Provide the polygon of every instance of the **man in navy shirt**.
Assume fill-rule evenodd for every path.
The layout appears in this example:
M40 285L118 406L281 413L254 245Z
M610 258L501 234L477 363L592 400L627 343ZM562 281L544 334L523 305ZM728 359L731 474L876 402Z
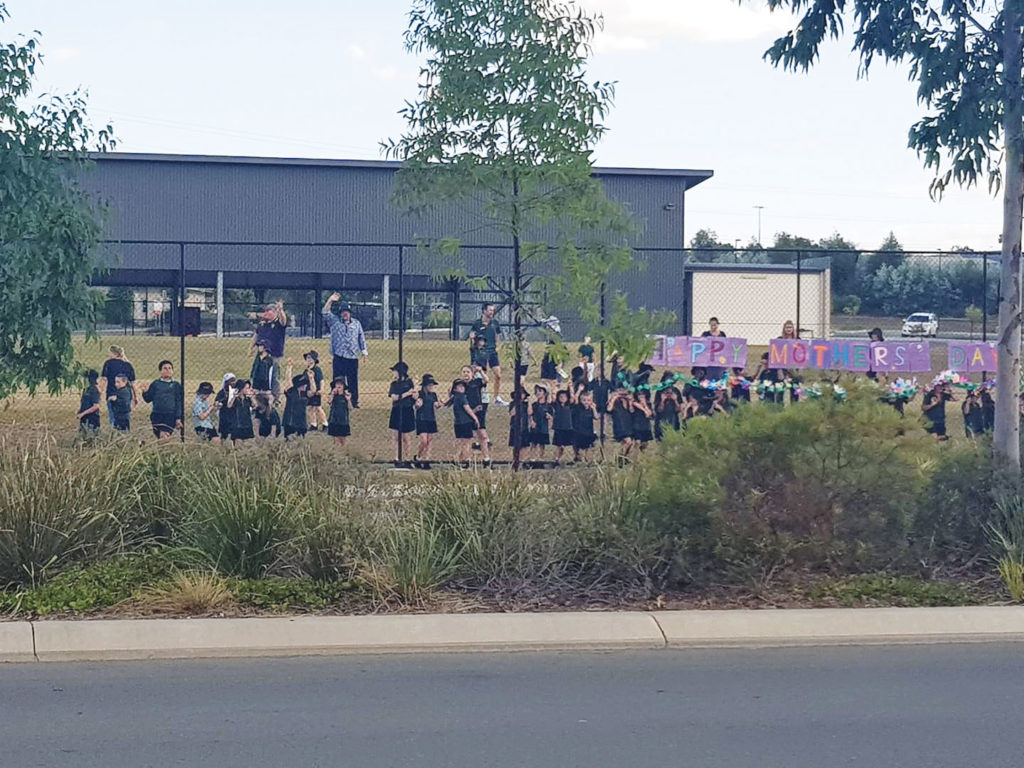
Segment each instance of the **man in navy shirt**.
M258 344L262 342L273 360L272 390L275 406L280 404L282 394L280 381L281 363L284 356L284 351L288 319L283 306L283 301L279 300L275 303L266 305L260 313L250 313L249 318L259 321L256 327L252 341L250 352L254 353Z

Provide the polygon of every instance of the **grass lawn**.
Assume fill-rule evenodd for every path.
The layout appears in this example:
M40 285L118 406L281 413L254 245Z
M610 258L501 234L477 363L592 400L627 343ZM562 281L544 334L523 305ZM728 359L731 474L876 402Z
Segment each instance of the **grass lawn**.
M387 428L390 405L387 394L392 375L390 368L398 358L398 341L369 340L370 357L360 365L360 409L353 415L353 436L343 450L372 460L392 459L392 434ZM211 381L217 389L225 372L248 378L251 362L248 338L225 338L204 337L186 339L186 410L200 381ZM156 377L158 361L170 358L178 369L179 339L165 336L104 336L98 341L76 340L76 358L86 366L101 369L110 344L122 345L142 382ZM0 426L24 430L45 429L71 435L77 426L74 419L79 397L78 391L55 396L43 394L31 399L25 395L14 397L0 413ZM469 356L465 341L419 339L410 334L404 343L404 357L415 380L430 372L440 381L439 393L445 394ZM506 409L492 404L487 420L495 459L511 459L511 449L507 447L509 418ZM285 352L301 365L302 353L314 348L319 353L326 378L332 375L327 339L289 338ZM456 453L450 413L442 410L433 451L434 460L450 459ZM148 436L148 406L143 404L133 419L133 432L140 437ZM950 436L962 436L960 410L955 403L947 409ZM942 371L946 365L946 345L932 343L933 372ZM502 392L507 398L511 389L512 367L504 354ZM920 396L906 408L908 420L920 416ZM532 362L527 379L530 388L539 372L539 357ZM764 348L751 347L751 371ZM186 425L188 439L194 439L190 418ZM312 435L309 439L328 441L327 435ZM814 381L814 372L806 372L806 383ZM932 377L928 373L918 377L923 383ZM104 413L103 430L109 429Z

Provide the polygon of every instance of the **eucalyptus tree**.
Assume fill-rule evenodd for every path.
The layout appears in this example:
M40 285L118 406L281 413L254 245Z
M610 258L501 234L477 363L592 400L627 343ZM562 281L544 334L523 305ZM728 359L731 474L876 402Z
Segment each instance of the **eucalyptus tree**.
M1024 91L1021 84L1024 65L1024 0L766 0L770 9L797 12L800 22L770 47L764 57L774 65L793 70L806 70L818 60L823 41L842 37L848 27L860 62L860 74L866 75L877 60L905 63L909 68L909 77L917 83L917 96L928 112L909 130L909 145L935 174L929 191L937 198L951 184L969 187L984 181L994 193L1001 185L1003 200L1001 291L998 338L997 407L994 442L996 466L1020 473L1020 415L1017 402L1020 378L1021 328L1021 271L1022 206L1024 202Z
M83 92L34 98L32 89L40 60L38 36L28 36L0 44L0 399L9 396L23 387L34 393L43 384L53 393L77 381L71 333L82 327L91 327L103 300L88 284L100 262L97 250L102 224L102 210L95 200L77 184L84 167L89 164L89 149L104 150L112 146L111 129L93 130L87 116ZM0 24L10 19L4 5L0 2Z

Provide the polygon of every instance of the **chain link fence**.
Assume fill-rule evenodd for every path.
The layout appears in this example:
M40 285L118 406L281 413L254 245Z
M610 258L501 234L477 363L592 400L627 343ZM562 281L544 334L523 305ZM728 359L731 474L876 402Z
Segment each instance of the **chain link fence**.
M144 268L116 268L96 281L107 298L94 332L101 342L76 339L77 357L86 366L101 371L113 345L123 349L139 383L158 378L160 361L173 361L175 379L184 380L185 439L193 439L192 400L204 381L218 391L228 373L240 380L259 374L253 342L260 322L275 322L280 301L284 322L282 348L275 349L275 391L306 370L311 351L322 404L308 406L307 419L319 426L330 413L328 391L335 376L346 375L356 404L345 449L375 461L395 459L391 395L395 363L405 363L417 389L428 374L442 403L448 402L454 380L479 375L465 366L480 364L488 379L483 393L490 452L474 436L471 457L511 461L509 406L514 378L511 250L495 246L464 251L467 273L477 279L435 276L442 270L414 245L344 244L138 243L149 255ZM639 249L632 270L616 276L608 291L625 295L631 307L673 313L663 332L669 335L699 335L710 330L711 318L728 337L748 339L751 354L746 374L752 374L763 349L791 321L803 338L864 338L875 328L888 340L908 334L929 336L934 342L936 371L943 369L942 341L993 339L998 303L999 254L747 249ZM580 368L592 379L611 377L611 351L588 338L596 330L541 289L531 290L528 274L522 295L523 354L520 372L531 397L538 383L555 390L566 387ZM77 394L53 398L17 399L4 418L7 423L48 422L73 430ZM432 454L435 461L458 457L451 407L439 409ZM366 352L332 348L331 327L338 324L343 309L362 328ZM256 250L259 269L216 270L219 256ZM563 340L570 358L554 364L548 343L553 336ZM612 431L602 395L596 432L610 436ZM135 430L148 430L148 406L137 409ZM418 450L417 437L410 443L397 442L403 461ZM287 396L278 393L275 407L282 418ZM601 324L607 322L611 310L603 303Z

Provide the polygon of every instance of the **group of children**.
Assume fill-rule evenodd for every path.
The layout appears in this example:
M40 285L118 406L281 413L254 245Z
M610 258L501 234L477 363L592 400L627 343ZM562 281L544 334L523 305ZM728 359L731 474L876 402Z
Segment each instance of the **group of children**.
M636 372L626 371L615 354L610 360L610 379L594 361L594 350L588 339L580 349L580 361L567 376L559 365L541 365L542 382L514 393L508 406L510 447L517 448L526 467L590 461L594 447L604 438L606 423L623 459L682 427L690 419L731 413L738 402L750 402L754 390L762 402L781 406L788 391L791 402L799 399L803 391L794 372L769 369L766 354L751 379L740 369L722 371L693 368L689 377L665 371L658 383L652 383L653 368L643 363ZM294 360L288 359L282 390L284 409L279 415L275 394L275 365L266 348L259 344L248 380L226 373L218 390L209 382L200 383L191 406L194 434L209 442L261 440L281 436L289 440L322 430L342 446L352 434L352 399L344 377L335 378L327 388L316 351L305 353L301 370L294 374ZM430 469L439 413L450 407L456 444L455 462L468 467L474 450L480 451L484 467L492 464L487 419L492 402L505 404L491 391L488 361L481 355L463 369L442 398L438 380L428 373L416 384L405 362L395 363L388 393L391 404L389 427L393 435L395 466ZM100 427L101 402L105 398L112 427L118 431L129 431L137 392L125 374L117 373L101 399L96 371L89 371L77 416L83 433L93 435ZM141 399L152 406L150 420L155 437L166 440L182 429L183 391L168 360L160 361L158 378L141 387ZM991 430L995 406L989 386L971 388L962 406L967 437L975 437ZM933 382L924 397L923 411L936 440L946 439L945 404L953 399L948 375ZM900 410L912 395L904 392L887 400Z

